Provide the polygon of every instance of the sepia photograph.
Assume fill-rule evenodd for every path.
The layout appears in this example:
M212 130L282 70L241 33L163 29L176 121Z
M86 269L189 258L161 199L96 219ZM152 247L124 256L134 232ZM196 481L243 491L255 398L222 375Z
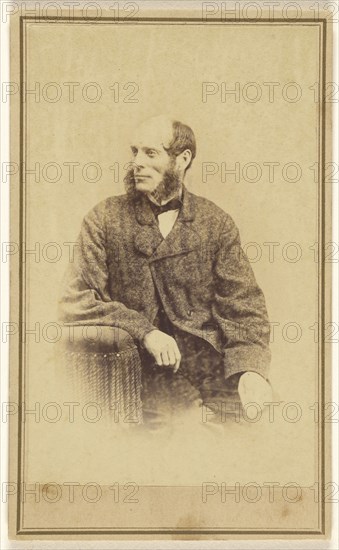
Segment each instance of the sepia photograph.
M332 116L339 94L332 67L333 11L320 1L317 12L306 2L277 1L273 8L260 2L106 2L11 4L4 12L10 23L10 80L2 85L3 100L11 105L11 159L2 168L4 183L10 182L10 236L2 248L3 263L10 269L10 320L2 325L2 341L10 344L10 394L1 414L10 431L9 477L4 493L9 510L9 539L21 540L84 541L84 548L101 548L100 541L206 541L259 540L259 549L274 539L329 540L338 488L331 465L331 431L339 419L331 368L331 353L338 340L338 325L331 316L332 268L338 260L338 243L332 233L332 190L339 172L333 155Z
M130 145L131 159L124 179L126 194L108 198L92 209L84 219L72 262L66 275L60 300L60 321L66 326L75 326L79 340L85 336L80 327L94 325L99 342L89 344L98 352L90 359L79 352L71 352L72 371L85 370L89 384L93 385L92 370L100 373L107 381L105 397L109 399L110 386L113 412L118 412L113 404L122 402L131 414L141 405L143 423L153 429L164 427L186 413L202 422L201 406L206 405L217 420L221 420L222 408L237 401L261 403L272 401L272 394L268 379L270 358L269 343L270 330L264 296L256 281L250 264L241 248L238 229L231 217L214 203L187 190L184 184L186 172L194 161L197 147L193 130L185 124L165 116L157 116L145 121L136 129ZM111 375L117 369L122 371L122 387L131 394L119 396L115 380L112 386ZM111 352L116 344L118 353Z

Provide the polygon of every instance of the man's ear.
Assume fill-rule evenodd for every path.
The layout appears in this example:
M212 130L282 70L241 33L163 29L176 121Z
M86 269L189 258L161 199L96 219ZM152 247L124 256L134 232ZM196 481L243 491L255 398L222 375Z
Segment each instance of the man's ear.
M185 150L177 156L177 165L178 165L185 170L190 163L192 158L192 152L189 150L191 149L187 149Z

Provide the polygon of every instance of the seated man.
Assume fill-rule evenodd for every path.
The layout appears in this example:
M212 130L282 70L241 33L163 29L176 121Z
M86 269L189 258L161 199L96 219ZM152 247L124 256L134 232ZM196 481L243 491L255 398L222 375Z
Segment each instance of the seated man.
M223 402L238 396L237 387L243 401L259 401L266 396L269 361L269 325L263 293L257 285L250 265L241 248L238 230L230 216L212 202L188 191L184 185L185 175L197 153L194 132L185 124L162 117L155 117L142 124L136 131L131 144L132 160L125 179L126 194L107 198L87 214L83 222L75 253L75 261L69 265L60 302L62 322L69 324L114 326L126 330L138 344L142 363L143 407L145 420L168 419L181 411L207 403Z

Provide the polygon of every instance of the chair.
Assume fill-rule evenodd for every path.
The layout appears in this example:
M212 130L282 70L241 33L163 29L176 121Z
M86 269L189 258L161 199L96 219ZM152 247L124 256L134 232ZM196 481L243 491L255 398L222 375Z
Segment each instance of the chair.
M138 349L132 337L125 331L116 327L100 326L69 326L64 326L61 341L62 346L61 351L64 357L63 364L65 364L73 387L73 394L79 399L98 404L101 408L103 415L120 424L142 423L141 380L141 363Z

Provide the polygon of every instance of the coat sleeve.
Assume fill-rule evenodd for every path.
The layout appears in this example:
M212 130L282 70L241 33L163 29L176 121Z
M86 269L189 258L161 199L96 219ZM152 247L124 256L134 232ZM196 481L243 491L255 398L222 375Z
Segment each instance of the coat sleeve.
M125 330L135 339L141 342L146 334L155 328L146 317L134 310L126 307L123 303L111 300L108 288L109 275L107 265L106 244L104 215L105 210L101 203L96 207L84 218L79 236L74 249L74 255L70 262L63 281L61 296L59 302L59 318L66 325L92 325L111 326Z
M271 356L269 348L270 332L270 327L263 293L256 282L253 271L249 262L241 247L239 232L232 218L228 216L224 221L219 241L219 246L214 267L215 273L215 298L212 308L214 319L217 323L222 333L225 373L226 378L238 373L249 371L255 372L267 379Z

